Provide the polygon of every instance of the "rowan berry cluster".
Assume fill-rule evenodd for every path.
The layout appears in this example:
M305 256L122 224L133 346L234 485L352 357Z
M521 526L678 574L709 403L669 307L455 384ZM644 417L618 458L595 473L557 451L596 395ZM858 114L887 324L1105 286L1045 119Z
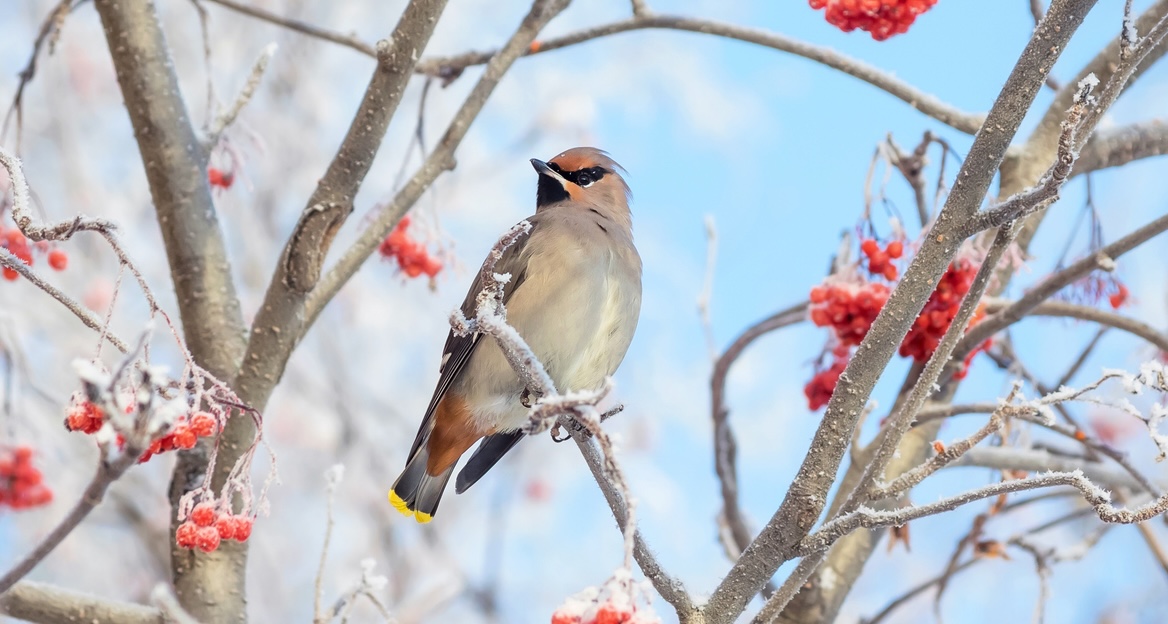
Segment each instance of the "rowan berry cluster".
M969 259L959 259L951 263L900 346L899 352L901 356L911 357L918 362L927 361L932 355L957 313L962 300L970 288L979 266ZM985 313L980 309L970 325L976 324Z
M68 256L64 251L51 246L48 241L40 241L31 245L25 235L17 227L7 228L0 226L0 246L5 248L27 265L32 266L34 262L34 250L46 255L47 261L51 268L58 271L64 270L68 263ZM14 281L19 277L19 273L13 269L4 266L2 273L5 280Z
M834 281L830 280L812 288L810 294L810 317L814 324L821 327L830 327L838 343L846 347L859 345L890 295L890 289L886 284L863 281Z
M877 240L869 238L862 241L860 247L861 251L867 259L868 272L874 276L882 276L890 281L895 281L899 274L897 267L891 261L897 259L903 255L904 247L903 242L899 240L890 241L882 250Z
M190 449L195 446L199 437L213 436L218 431L220 419L210 412L200 411L191 415L179 417L167 433L153 440L150 446L139 456L138 463L144 463L156 455L169 451L180 449ZM106 420L103 409L77 394L73 399L66 413L65 426L71 431L80 431L87 434L93 434L100 430ZM134 412L132 404L125 409L127 414ZM124 442L119 434L119 447L123 446Z
M427 250L424 244L410 237L407 231L410 225L410 218L405 216L379 246L379 252L383 258L396 260L398 266L408 277L413 278L424 274L433 279L443 268L442 262L431 256Z
M0 448L0 508L7 506L15 510L26 509L42 506L51 502L53 497L52 491L43 482L43 475L32 463L33 451L31 447L19 446L14 448Z
M833 334L831 363L825 367L821 365L803 389L811 410L816 410L827 404L850 358L850 349L862 342L890 295L890 288L886 284L870 282L854 271L842 273L848 277L835 276L811 288L809 317L816 326L831 328ZM972 259L960 257L950 265L899 347L899 355L923 362L930 358L956 316L962 300L969 291L980 265ZM870 274L880 274L891 265L886 262L903 254L903 246L895 240L882 250L872 238L861 242L861 249L868 260ZM989 348L992 340L987 340L966 356L962 368L954 374L957 379L965 378L974 355ZM980 306L970 324L977 324L985 314Z
M169 433L153 441L150 446L139 458L138 463L143 463L147 461L154 455L177 449L190 449L195 446L199 437L211 437L218 431L218 420L211 414L207 412L197 412L188 419L184 417L179 418Z
M825 15L827 22L847 33L857 29L868 32L876 41L883 41L894 35L907 32L917 17L936 5L937 0L809 0L809 5L816 10L826 8Z
M804 386L804 392L811 410L817 410L828 403L841 375L844 371L850 359L849 350L845 347L838 347L833 352L832 364L826 368L817 371L810 381Z
M219 508L213 501L199 503L195 506L187 518L176 530L176 544L182 548L192 549L197 548L205 553L216 550L223 540L235 540L243 543L251 536L254 519L245 515L236 515Z

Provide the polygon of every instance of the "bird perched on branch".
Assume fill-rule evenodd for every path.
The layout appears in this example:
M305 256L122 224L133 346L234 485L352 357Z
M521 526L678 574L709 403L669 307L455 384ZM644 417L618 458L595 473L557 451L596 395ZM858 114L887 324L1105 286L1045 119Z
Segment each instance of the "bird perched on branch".
M633 241L628 185L619 173L624 170L603 151L582 146L563 152L549 161L530 160L538 175L536 214L526 219L532 226L529 233L505 250L494 271L511 275L503 291L508 323L518 331L544 366L560 392L598 389L622 362L637 326L641 299L641 261ZM439 381L411 449L406 466L388 494L395 509L423 523L431 520L458 459L477 441L483 440L456 478L456 492L462 493L494 466L525 434L518 429L527 419L524 386L493 339L477 333L460 337L451 331L442 356ZM464 315L472 317L482 284L481 275L475 279L461 307Z

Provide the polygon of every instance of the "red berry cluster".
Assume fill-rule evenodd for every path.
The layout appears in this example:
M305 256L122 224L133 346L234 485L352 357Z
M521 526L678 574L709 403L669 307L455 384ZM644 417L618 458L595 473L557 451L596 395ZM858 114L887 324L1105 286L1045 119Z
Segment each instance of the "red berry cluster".
M98 431L103 425L105 418L103 410L88 400L77 401L75 400L67 410L65 424L66 428L71 431L80 431L86 434L92 434Z
M879 283L862 282L858 283L830 282L813 287L810 294L810 319L819 327L831 327L839 343L845 347L859 345L868 331L879 312L888 299L890 291L887 285Z
M883 41L897 34L905 33L919 15L927 11L936 4L937 0L809 0L810 7L816 10L826 8L825 17L828 22L846 33L859 29L870 33L874 40Z
M26 264L30 266L34 264L33 250L34 246L30 245L26 236L16 227L6 229L0 226L0 246L5 248ZM36 251L47 252L47 260L51 268L58 271L64 270L69 262L66 252L56 248L52 248L48 242L40 241L35 244ZM19 273L13 269L4 266L2 273L5 280L14 281L19 277Z
M217 549L222 540L234 540L244 542L250 537L254 521L251 517L220 511L213 502L204 502L196 505L185 522L179 525L176 531L176 544L182 548L192 549L197 548L204 552L210 552Z
M411 238L407 232L410 224L409 216L405 216L379 246L379 252L385 259L395 259L400 269L409 277L413 278L424 274L432 278L436 276L443 267L442 263L429 254L425 245Z
M218 420L211 413L200 411L188 417L180 417L168 433L154 440L138 459L138 463L143 463L149 460L152 456L177 449L192 449L196 444L198 438L215 435L219 426ZM87 400L75 399L66 412L65 427L71 431L80 431L87 434L93 434L101 428L105 420L105 415L102 409ZM125 443L119 435L119 448ZM126 412L130 413L134 407L128 406Z
M169 433L153 441L150 447L140 456L138 463L143 463L147 461L154 455L177 449L190 449L195 446L199 437L208 437L214 435L218 428L218 423L214 416L206 412L197 412L188 420L180 417Z
M890 281L896 280L899 274L897 268L891 261L897 259L903 255L904 247L902 241L896 240L889 242L883 250L875 239L864 239L860 246L862 253L866 256L869 273L874 276L882 276Z
M29 446L20 446L13 449L0 449L0 508L6 505L14 509L26 509L46 505L52 501L53 495L51 490L43 484L43 474L31 463L33 451Z
M234 172L230 170L226 170L215 167L208 167L207 171L209 184L214 188L219 189L228 189L232 186L234 179Z
M970 288L979 266L970 260L955 260L948 268L900 346L899 352L901 356L910 357L919 362L927 361L931 356L955 317L962 300ZM984 312L980 310L970 325L977 323Z
M833 361L829 367L819 369L803 389L811 410L816 410L827 404L849 359L849 348L860 344L889 297L890 289L885 284L861 281L847 282L832 277L828 282L812 287L810 294L810 318L818 327L831 327L834 337ZM898 349L901 356L914 358L918 362L928 361L957 314L961 301L968 292L980 265L970 259L960 259L951 264ZM894 247L895 241L882 251L874 241L869 239L862 242L862 250L868 257L871 272L878 272L871 266L872 260L883 261L903 253L903 247ZM987 340L966 356L963 367L954 376L959 379L965 378L974 355L991 347L992 341ZM980 307L969 325L975 325L985 314Z
M838 382L839 378L844 371L850 358L846 348L837 348L833 354L833 362L828 368L818 371L804 387L804 393L808 401L809 409L817 410L828 403Z

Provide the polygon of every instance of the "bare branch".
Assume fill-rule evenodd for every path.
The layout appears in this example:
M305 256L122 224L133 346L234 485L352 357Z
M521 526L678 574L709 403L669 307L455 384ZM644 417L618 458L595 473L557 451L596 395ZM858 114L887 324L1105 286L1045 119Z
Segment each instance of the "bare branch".
M992 413L988 423L971 435L953 444L948 444L928 461L902 474L887 485L875 489L869 495L871 500L879 500L884 498L898 496L916 486L933 473L955 461L983 440L1001 429L1005 422L1004 416L1012 414L1007 404Z
M29 189L20 159L4 149L0 147L0 163L8 172L13 195L12 214L14 221L23 234L33 241L50 240L66 240L79 231L111 232L115 230L113 223L103 219L79 216L72 220L51 224L37 224L32 215Z
M232 124L253 96L271 59L274 55L278 46L273 42L266 46L253 66L252 70L244 86L230 108L216 117L207 130L203 144L209 148L215 145L226 128Z
M5 248L0 247L0 266L14 270L31 283L62 304L88 327L100 333L116 348L124 354L128 349L126 343L110 332L103 321L95 314L43 279L19 258Z
M112 462L108 462L104 454L94 475L81 496L67 515L25 557L0 578L0 594L4 593L26 575L63 541L88 515L102 500L110 485L115 481L130 467L136 463L142 449L131 446Z
M985 230L1001 226L1044 209L1058 199L1060 189L1069 177L1077 155L1075 147L1077 133L1085 129L1088 134L1093 129L1080 127L1094 83L1085 81L1077 92L1074 102L1062 124L1055 161L1036 187L1012 196L1002 203L978 214L961 234L963 238Z
M328 41L353 49L372 58L379 58L375 47L364 42L353 35L344 35L324 29L310 23L284 17L262 8L234 0L205 0L210 2L266 22L304 34L308 36Z
M1168 494L1132 509L1114 507L1110 502L1110 495L1084 477L1081 471L1048 473L1040 476L1001 482L979 488L926 505L912 506L890 511L878 511L862 508L831 521L803 540L799 546L801 555L826 549L840 537L858 528L870 528L902 525L913 520L953 510L968 503L1004 494L1041 488L1064 486L1075 487L1103 522L1121 524L1133 524L1148 521L1168 511Z
M1099 131L1085 145L1072 173L1073 176L1125 165L1136 160L1168 154L1168 124L1161 118L1125 126Z
M1051 299L1038 304L1028 312L1027 316L1072 318L1097 323L1104 326L1117 329L1141 338L1161 351L1168 352L1168 335L1139 320L1103 309ZM992 314L1008 309L1014 303L1007 301L990 299L986 303L986 312Z
M974 134L980 126L985 116L962 111L868 63L839 53L831 48L814 45L773 32L710 20L677 16L649 14L578 31L541 42L530 54L540 54L610 35L645 29L677 30L716 36L750 43L796 55L840 71L870 84L905 102L922 113L965 133ZM494 52L468 52L457 56L423 59L418 66L418 71L445 79L457 77L465 68L486 63Z
M735 558L749 545L753 535L739 506L738 485L736 466L736 442L729 420L729 410L725 403L726 380L731 367L750 345L759 338L771 332L803 321L806 317L808 302L803 302L781 311L751 326L735 339L722 355L716 360L711 378L711 413L714 429L714 446L715 468L720 482L723 506L720 518L726 523L736 551Z
M142 605L114 601L89 594L61 588L53 585L31 581L22 581L0 595L0 613L25 621L41 624L55 624L78 621L79 614L83 614L86 624L167 624L160 610Z
M803 557L791 574L784 582L782 586L767 599L760 611L752 620L752 624L768 624L775 621L787 606L804 587L810 577L824 560L827 551L816 552Z

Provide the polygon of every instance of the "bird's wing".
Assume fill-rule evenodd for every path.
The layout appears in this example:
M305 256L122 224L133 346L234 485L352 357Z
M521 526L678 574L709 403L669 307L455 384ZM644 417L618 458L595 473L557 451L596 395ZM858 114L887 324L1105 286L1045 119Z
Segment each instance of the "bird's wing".
M444 348L440 368L440 376L430 403L428 407L409 455L412 459L429 434L435 410L439 402L470 358L481 337L481 333L475 332L465 336L456 335L452 330L449 334ZM511 273L511 278L504 287L504 304L526 278L527 256L523 251L532 236L539 227L540 216L536 215L526 219L532 225L526 237L522 236L504 251L495 268L495 274ZM476 300L483 287L480 270L477 274L461 306L461 312L470 319L475 313Z

